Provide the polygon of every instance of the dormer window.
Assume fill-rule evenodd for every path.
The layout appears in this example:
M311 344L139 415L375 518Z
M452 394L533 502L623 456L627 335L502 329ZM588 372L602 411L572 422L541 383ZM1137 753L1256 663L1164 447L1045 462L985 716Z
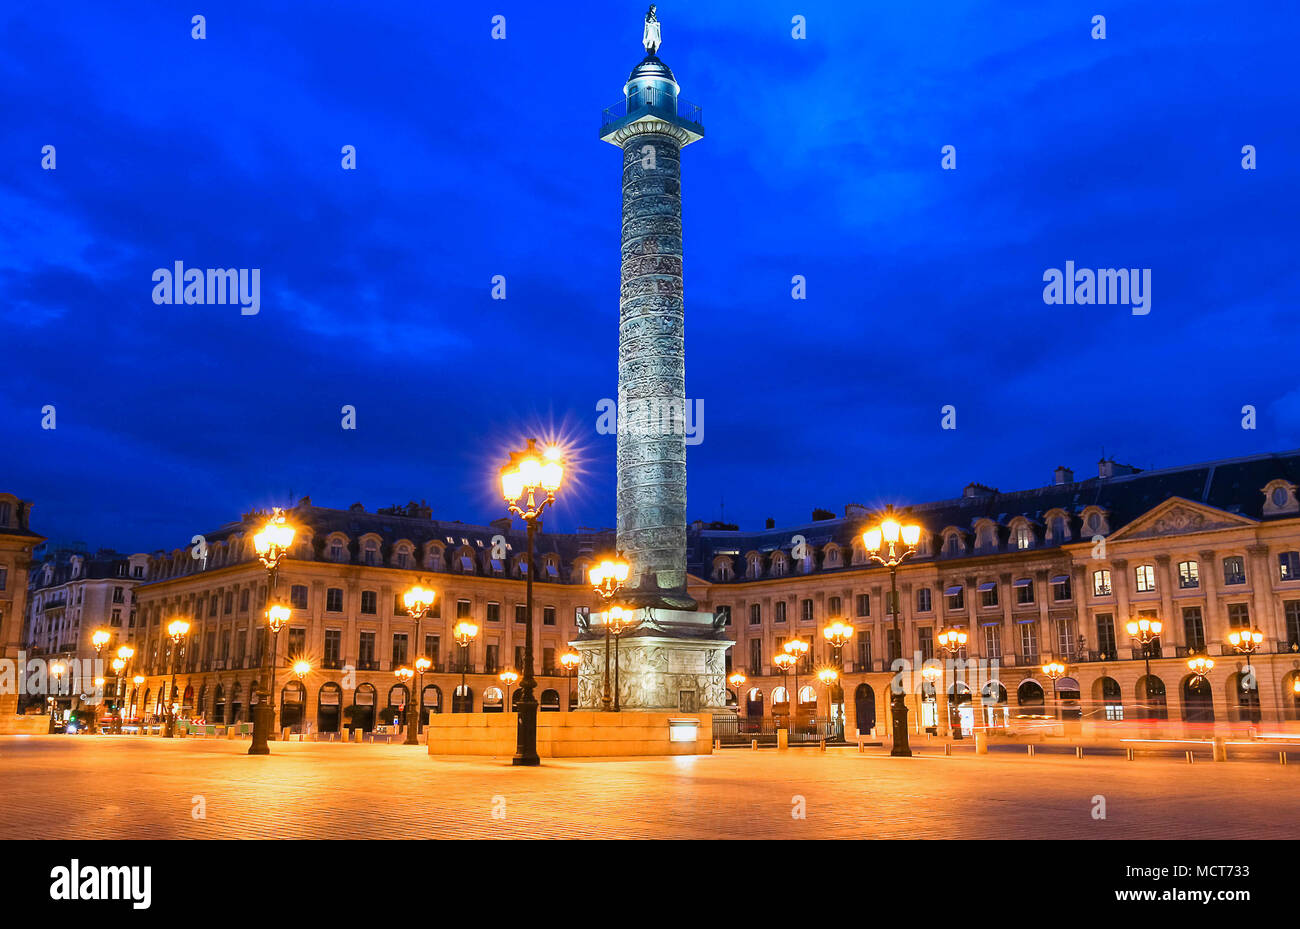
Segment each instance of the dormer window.
M1017 550L1027 550L1033 545L1032 533L1026 524L1021 523L1016 526L1014 537Z
M366 542L364 553L364 564L373 566L378 564L378 545L373 539Z
M1263 488L1264 498L1263 515L1267 516L1291 513L1300 513L1300 502L1296 495L1296 485L1284 480L1279 479L1271 482Z
M762 577L762 565L760 556L756 555L752 555L749 559L747 576L752 579L756 579Z
M329 554L330 560L336 562L342 562L344 559L343 554L344 550L342 541L338 539L334 539L330 541Z

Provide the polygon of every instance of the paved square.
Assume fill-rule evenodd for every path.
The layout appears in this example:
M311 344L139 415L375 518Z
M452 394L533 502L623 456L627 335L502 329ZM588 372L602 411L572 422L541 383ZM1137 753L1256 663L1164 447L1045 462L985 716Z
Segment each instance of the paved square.
M249 757L246 742L99 736L0 737L0 838L398 838L1146 838L1295 838L1300 831L1300 765L1244 761L1187 764L1170 758L1117 758L1006 754L927 754L904 760L847 750L726 750L711 756L614 760L546 760L540 769L512 768L508 759L430 758L420 746L274 742L272 756ZM1095 795L1106 797L1106 819L1092 818ZM796 795L805 798L806 820L792 817ZM200 796L207 818L191 816Z

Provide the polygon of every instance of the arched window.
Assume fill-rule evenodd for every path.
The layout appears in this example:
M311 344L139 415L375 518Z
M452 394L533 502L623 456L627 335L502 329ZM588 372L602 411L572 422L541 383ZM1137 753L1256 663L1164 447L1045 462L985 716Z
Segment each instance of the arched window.
M1212 723L1214 719L1212 696L1212 687L1207 679L1189 675L1182 681L1183 720L1190 723Z
M1045 693L1041 685L1033 679L1027 679L1019 684L1017 691L1017 701L1023 715L1044 715Z
M484 690L482 704L482 711L489 713L499 713L504 711L504 694L500 688L495 685L491 685Z
M539 711L544 712L559 712L561 708L560 700L560 696L557 690L551 689L547 689L542 692L539 703ZM518 695L518 691L516 691L512 699L512 703L516 702Z
M1166 690L1163 681L1155 675L1139 677L1136 687L1136 693L1138 704L1138 712L1140 716L1153 719L1167 719Z

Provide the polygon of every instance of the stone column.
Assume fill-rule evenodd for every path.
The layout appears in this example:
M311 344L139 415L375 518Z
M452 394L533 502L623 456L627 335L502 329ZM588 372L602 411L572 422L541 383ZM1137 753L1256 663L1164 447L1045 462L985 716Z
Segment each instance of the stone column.
M622 264L620 300L617 465L617 540L633 567L628 589L688 602L686 590L686 487L684 321L680 171L680 138L665 132L632 132L623 142Z

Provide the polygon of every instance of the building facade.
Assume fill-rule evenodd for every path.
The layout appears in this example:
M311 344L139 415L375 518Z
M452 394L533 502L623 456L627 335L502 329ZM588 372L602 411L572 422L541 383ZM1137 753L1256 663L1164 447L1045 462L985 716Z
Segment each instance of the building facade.
M897 661L912 672L937 659L939 631L958 628L968 635L954 692L951 667L931 694L918 678L908 678L912 726L945 728L950 708L969 725L1005 727L1062 713L1090 721L1151 718L1194 724L1295 720L1300 647L1300 451L1145 472L1107 460L1085 481L1061 467L1047 486L1008 493L971 483L958 498L906 507L903 516L924 528L918 552L898 569L899 637L895 640L888 571L868 559L860 533L880 515L851 504L842 516L759 533L694 525L688 535L689 593L732 637L726 670L747 676L727 700L746 722L788 716L793 702L809 717L844 713L847 731L888 735L887 700ZM423 654L435 663L421 691L425 712L496 710L507 703L498 672L522 662L524 593L523 537L504 521L490 527L439 521L418 504L367 513L359 503L346 510L316 507L306 498L285 514L300 530L281 572L277 594L293 608L276 653L278 698L287 725L305 721L314 729L367 728L405 703L406 691L392 672ZM161 712L170 666L165 627L174 615L192 620L191 632L178 654L178 697L186 712L225 722L248 719L265 640L266 574L251 547L265 514L249 514L206 538L206 546L153 555L137 595L140 671L148 677L130 700L145 715ZM534 570L539 691L543 710L563 711L575 693L557 660L599 602L586 583L587 568L614 544L607 530L573 534L540 533ZM399 603L402 592L417 582L438 592L435 612L417 627ZM810 643L797 683L771 660L795 636ZM1129 619L1160 619L1163 631L1146 654L1125 631ZM480 632L464 651L466 695L457 701L461 657L452 629L463 618L477 623ZM1265 641L1248 662L1227 643L1231 630L1260 629ZM821 631L837 618L855 628L838 661ZM1212 656L1217 664L1203 683L1188 671L1187 658ZM839 665L840 684L828 690L813 674L825 665ZM301 656L314 668L301 683L288 669ZM1049 659L1067 667L1055 683L1040 671Z
M26 612L28 578L34 548L45 540L29 528L32 503L7 492L0 494L0 660L17 662L21 648L24 616ZM15 717L18 711L19 695L13 687L13 692L0 691L0 733L16 728Z

